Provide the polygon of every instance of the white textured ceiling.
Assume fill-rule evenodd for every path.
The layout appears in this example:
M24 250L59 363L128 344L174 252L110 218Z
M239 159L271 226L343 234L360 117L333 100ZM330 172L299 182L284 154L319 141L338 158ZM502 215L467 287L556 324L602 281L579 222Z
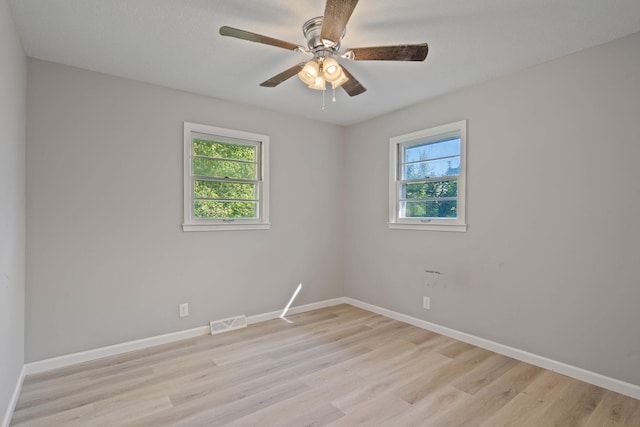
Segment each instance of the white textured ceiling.
M337 124L353 124L459 88L562 56L640 31L640 0L363 0L355 8L342 43L343 48L428 42L430 49L426 62L343 61L351 72L368 90L362 95L350 98L342 89L337 92L337 103L330 103L330 91L327 91L327 111L321 112L322 93L306 88L295 76L275 88L260 88L259 83L305 59L306 55L266 45L220 36L218 28L226 25L305 45L301 28L306 19L323 14L325 0L10 0L14 17L27 55L37 58L142 81Z

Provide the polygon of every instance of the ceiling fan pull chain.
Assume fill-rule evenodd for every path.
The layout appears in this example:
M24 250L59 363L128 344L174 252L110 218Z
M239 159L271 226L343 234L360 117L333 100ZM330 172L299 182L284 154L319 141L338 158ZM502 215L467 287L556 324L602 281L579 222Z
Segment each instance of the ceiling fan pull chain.
M322 92L322 110L323 112L326 111L325 104L325 95L326 89L323 89Z
M335 103L336 101L335 91L335 87L333 87L333 93L332 102Z

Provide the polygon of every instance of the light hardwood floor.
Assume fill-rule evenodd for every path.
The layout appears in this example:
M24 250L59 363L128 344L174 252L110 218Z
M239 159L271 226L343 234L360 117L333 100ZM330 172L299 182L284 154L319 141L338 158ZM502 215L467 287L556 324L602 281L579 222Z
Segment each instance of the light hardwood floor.
M467 344L347 305L341 305L252 325L244 329L213 336L204 336L26 377L12 422L12 426L298 426L536 426L640 426L640 401Z

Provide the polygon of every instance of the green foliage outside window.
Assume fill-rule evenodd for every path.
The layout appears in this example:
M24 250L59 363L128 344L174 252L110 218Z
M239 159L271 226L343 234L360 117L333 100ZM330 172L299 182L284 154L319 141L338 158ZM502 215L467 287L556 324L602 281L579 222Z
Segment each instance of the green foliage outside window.
M211 177L211 180L199 179L194 180L194 217L199 218L212 218L216 219L227 218L255 218L257 214L257 147L253 145L235 144L193 138L193 144L192 175L200 177ZM239 182L235 180L251 181L253 182Z
M457 197L457 181L440 181L438 182L427 182L409 183L405 184L405 197L408 199L419 199L434 198L453 197Z
M419 199L414 201L407 201L405 208L405 216L409 218L424 217L424 218L443 217L448 218L457 216L457 200L436 200L446 198L457 198L457 181L441 181L439 182L413 183L405 185L405 193L406 199ZM420 199L437 199L435 200L418 200Z
M232 159L256 162L256 147L252 145L233 144L194 138L193 141L193 155L224 159Z
M236 161L228 161L215 159L201 158L193 158L193 175L196 176L234 179L255 180L256 172L256 165L252 163L243 163Z
M433 201L428 201L406 202L405 211L405 218L457 218L457 200L435 200Z
M194 214L196 218L215 218L219 219L224 218L256 218L256 202L229 202L206 200L196 200L194 203Z

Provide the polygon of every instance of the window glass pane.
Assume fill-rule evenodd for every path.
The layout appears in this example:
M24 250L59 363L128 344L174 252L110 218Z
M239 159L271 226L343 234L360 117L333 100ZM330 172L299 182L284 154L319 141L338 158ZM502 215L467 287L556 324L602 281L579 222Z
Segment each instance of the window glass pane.
M243 160L254 162L256 159L256 155L257 147L252 145L232 144L194 138L193 141L193 155L219 158Z
M434 177L453 176L459 175L460 171L460 157L431 161L427 161L403 165L402 176L403 180L417 179Z
M256 200L256 184L244 183L216 182L196 180L194 183L194 198L227 199Z
M194 203L194 218L204 219L208 218L212 219L235 218L257 218L256 212L257 204L256 202L229 202L196 200Z
M456 122L442 125L390 138L389 151L390 166L389 171L389 229L466 231L465 213L466 151L466 120Z
M235 179L256 180L256 163L247 163L230 160L231 161L202 158L193 158L193 170L192 172L194 176L202 176Z
M460 153L460 138L458 137L453 138L431 143L410 146L404 149L404 163L454 156L458 156Z
M406 201L400 202L400 218L457 218L457 200L446 200L444 201Z
M402 185L402 194L401 198L406 199L423 199L432 198L453 197L457 197L457 181L442 181L438 182L418 183L410 183Z

